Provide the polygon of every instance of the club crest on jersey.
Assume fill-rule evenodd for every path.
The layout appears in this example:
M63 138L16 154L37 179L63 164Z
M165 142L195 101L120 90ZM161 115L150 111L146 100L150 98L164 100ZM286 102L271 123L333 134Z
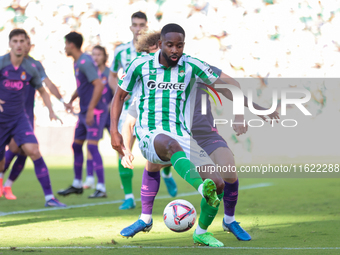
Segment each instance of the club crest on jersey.
M156 70L155 69L151 69L153 70L150 70L150 75L155 75L156 74Z
M177 74L181 77L183 77L185 74L184 70L182 70Z
M107 79L104 75L104 77L102 77L102 82L104 85L107 84Z
M158 88L158 89L165 90L175 90L184 91L185 89L185 83L180 83L162 82L156 83L156 81L150 80L147 83L147 87L151 90Z
M24 70L23 73L22 71L20 78L21 76L21 80L25 80L26 78L26 74Z

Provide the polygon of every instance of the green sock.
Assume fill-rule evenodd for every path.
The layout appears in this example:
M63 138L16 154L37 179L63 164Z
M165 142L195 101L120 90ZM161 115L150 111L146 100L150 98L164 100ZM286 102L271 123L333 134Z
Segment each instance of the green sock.
M162 170L165 175L169 175L171 170L171 166L167 166L168 167L164 167Z
M207 204L206 200L203 198L202 197L201 204L201 211L198 224L199 224L200 228L207 230L208 227L210 226L218 212L219 206L215 208ZM223 198L224 192L222 192L222 193L218 195L218 198L221 200Z
M132 192L132 184L133 170L128 168L124 168L122 164L121 163L121 159L119 159L118 170L119 168L119 173L123 187L125 195L126 194L131 194Z
M182 151L180 151L173 154L170 160L173 166L176 171L180 176L197 190L198 190L199 185L203 183L202 179L197 171L195 167L186 156L186 154Z

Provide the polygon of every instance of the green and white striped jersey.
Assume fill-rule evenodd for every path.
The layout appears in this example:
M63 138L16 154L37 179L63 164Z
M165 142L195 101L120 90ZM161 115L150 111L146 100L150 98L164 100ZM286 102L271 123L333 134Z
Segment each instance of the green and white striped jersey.
M122 68L125 74L126 70L132 61L137 57L141 55L142 55L142 53L136 52L136 50L134 46L133 41L127 42L129 43L119 45L115 50L114 55L114 59L110 68L110 70L114 73L118 73L118 71ZM127 111L132 101L132 100L135 96L135 92L131 92L130 95L130 99L125 101L124 105L123 110ZM125 122L125 119L121 120Z
M167 68L159 63L160 50L153 55L146 55L135 59L128 68L125 76L119 82L120 88L127 92L136 91L137 104L138 110L138 118L136 122L136 135L139 140L145 136L150 130L160 129L182 136L186 133L190 134L189 126L185 123L186 116L190 114L190 107L186 107L190 104L190 94L193 86L197 86L196 80L198 80L211 85L218 77L210 68L207 64L193 57L183 54L176 66Z
M118 73L119 69L122 68L125 74L126 70L130 64L139 54L137 53L132 40L129 42L125 44L122 44L116 47L114 54L114 59L110 68L110 70L114 73Z

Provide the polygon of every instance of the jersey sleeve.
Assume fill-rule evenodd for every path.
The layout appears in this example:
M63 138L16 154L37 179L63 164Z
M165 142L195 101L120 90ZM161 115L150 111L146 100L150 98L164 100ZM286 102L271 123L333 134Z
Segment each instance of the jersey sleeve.
M96 67L93 62L89 59L84 59L80 61L79 70L80 71L84 74L89 82L91 82L97 79L99 79L98 71Z
M36 61L36 64L35 62L38 71L41 78L41 81L43 81L47 76L45 72L44 68L40 62L41 61Z
M137 100L136 96L133 100L131 105L129 106L128 113L130 115L134 118L137 118L137 105L136 100L137 102L136 98Z
M212 66L210 66L213 72L219 76L217 77L220 77L222 73L222 70L216 67L211 65Z
M4 65L4 59L5 57L4 56L0 56L0 70L3 69ZM0 72L0 74L1 74L1 73Z
M38 71L36 68L32 68L32 77L30 81L30 85L36 89L38 89L42 87L43 87L42 82L42 80Z
M114 52L114 57L111 67L110 66L110 71L114 73L118 73L119 69L122 68L121 60L121 56L122 50L119 49L119 45Z
M141 72L136 63L137 57L129 66L126 72L119 81L118 84L121 89L127 92L132 92L140 76Z
M217 79L219 76L215 73L214 72L210 66L206 63L194 58L192 58L190 62L191 62L194 70L193 69L193 74L195 74L197 78L198 77L200 81L209 85L213 84Z

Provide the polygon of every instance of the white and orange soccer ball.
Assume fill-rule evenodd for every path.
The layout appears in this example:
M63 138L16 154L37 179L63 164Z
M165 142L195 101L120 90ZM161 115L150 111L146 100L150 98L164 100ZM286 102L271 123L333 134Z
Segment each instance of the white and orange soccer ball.
M185 200L179 199L178 199L171 202L165 207L163 215L164 222L167 227L171 230L175 232L184 232L190 229L194 226L196 219L196 211L193 205L189 202Z

